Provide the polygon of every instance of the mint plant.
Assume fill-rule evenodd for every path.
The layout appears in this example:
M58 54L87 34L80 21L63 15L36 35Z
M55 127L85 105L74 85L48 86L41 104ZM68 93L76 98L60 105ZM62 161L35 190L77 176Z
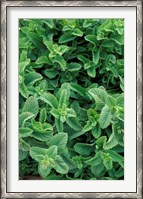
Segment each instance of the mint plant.
M46 180L120 180L124 179L124 19L20 19L19 22L19 175L24 176L28 175L35 176L40 176Z

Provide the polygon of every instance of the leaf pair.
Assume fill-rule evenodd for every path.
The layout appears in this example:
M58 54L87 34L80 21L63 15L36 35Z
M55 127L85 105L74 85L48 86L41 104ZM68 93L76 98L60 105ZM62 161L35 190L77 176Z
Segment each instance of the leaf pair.
M49 55L49 59L50 59L52 63L58 63L63 71L66 69L66 62L62 55L69 50L69 47L65 45L62 45L58 46L58 45L53 43L53 41L50 41L44 40L44 43L50 52ZM48 62L48 59L47 60Z
M52 168L54 168L58 173L63 174L67 173L69 169L67 164L65 163L61 157L62 156L57 155L57 147L56 145L52 145L54 146L50 146L48 149L44 149L36 147L31 147L30 151L30 155L33 159L39 163L38 169L39 173L43 178L47 177L50 173Z
M85 57L81 55L78 56L78 58L84 65L84 69L87 70L87 74L91 77L94 78L96 75L96 69L98 65L99 59L99 50L95 51L94 50L92 51L93 57L93 61L91 61Z

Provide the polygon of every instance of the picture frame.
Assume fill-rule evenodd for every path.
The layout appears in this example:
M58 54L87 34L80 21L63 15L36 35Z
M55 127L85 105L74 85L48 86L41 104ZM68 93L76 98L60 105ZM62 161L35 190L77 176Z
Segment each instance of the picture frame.
M142 168L143 162L142 151L142 77L142 34L142 0L130 1L69 1L16 1L10 1L12 0L4 1L4 0L0 2L1 8L1 198L136 198L140 199L143 198L142 183ZM7 41L7 21L8 7L47 7L73 7L71 6L79 7L136 7L136 74L136 135L136 192L103 192L85 192L52 192L46 193L42 192L38 193L34 192L8 192L7 189L8 183L9 185L7 174L7 159L10 158L7 149L7 145L9 144L9 140L7 140L7 128L8 130L7 121L9 118L8 112L8 108L10 108L8 104L7 91L8 93L7 84L7 76L8 72L7 61L7 54L9 47Z

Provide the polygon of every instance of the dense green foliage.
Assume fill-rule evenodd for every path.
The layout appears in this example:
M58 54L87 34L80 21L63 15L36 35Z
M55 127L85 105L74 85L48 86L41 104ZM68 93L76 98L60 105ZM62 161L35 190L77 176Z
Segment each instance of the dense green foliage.
M124 132L124 95L123 91L124 87L124 20L120 19L27 19L21 19L19 22L19 161L20 175L39 175L46 179L72 180L77 179L90 180L94 179L101 180L124 179L124 144L123 140Z

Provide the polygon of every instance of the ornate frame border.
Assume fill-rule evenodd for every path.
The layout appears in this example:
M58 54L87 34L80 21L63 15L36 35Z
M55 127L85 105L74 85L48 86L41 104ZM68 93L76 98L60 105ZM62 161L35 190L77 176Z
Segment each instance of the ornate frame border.
M1 13L1 19L0 17L1 25L1 68L0 72L1 84L1 171L0 175L1 183L1 198L136 198L140 199L143 198L142 181L142 164L143 166L142 158L142 154L143 150L142 145L142 98L142 79L143 75L142 70L142 37L143 27L142 20L143 22L142 13L143 4L142 0L118 1L119 0L110 1L106 0L106 1L63 1L27 1L23 0L23 1L2 0L0 3ZM6 134L7 132L6 130L7 126L6 122L7 114L7 93L6 89L7 85L7 62L6 58L7 50L7 32L6 34L7 17L6 16L7 8L11 6L15 7L30 6L35 6L33 7L42 6L50 6L48 7L57 6L86 6L105 6L103 7L110 6L129 7L131 6L136 7L137 13L137 45L136 50L137 48L137 93L136 97L137 103L137 159L137 193L18 193L20 192L15 193L11 193L7 192L6 166L6 159L7 155L6 146L7 138Z

